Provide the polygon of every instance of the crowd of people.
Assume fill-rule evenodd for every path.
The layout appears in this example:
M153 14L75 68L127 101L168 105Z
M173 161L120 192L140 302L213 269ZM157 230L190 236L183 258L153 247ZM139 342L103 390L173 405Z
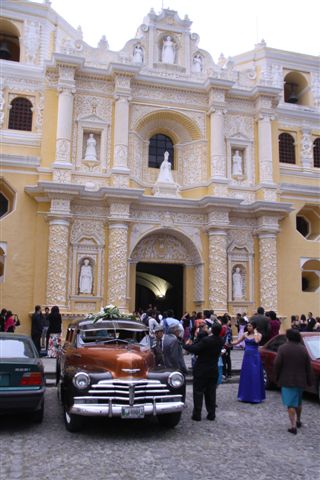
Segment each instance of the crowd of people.
M183 351L192 356L193 382L193 407L192 420L201 422L201 414L204 400L208 420L214 420L216 413L216 392L217 386L232 375L231 351L235 348L244 348L244 352L237 397L239 401L255 404L263 402L266 398L259 346L264 344L279 333L281 323L275 311L264 312L263 307L259 307L254 315L249 319L246 313L237 314L235 323L238 333L236 340L233 340L231 317L226 313L221 316L216 316L213 310L206 310L199 312L185 313L180 320L175 318L174 311L170 309L162 313L150 304L148 310L135 312L135 316L148 327L148 333L140 343L153 350L156 366L180 370L185 376L187 372ZM295 434L301 426L302 396L303 390L312 383L312 374L310 361L306 350L301 341L300 332L320 332L320 317L315 318L310 311L307 315L291 315L291 329L286 331L287 342L279 348L275 364L275 374L277 382L281 389L283 404L287 407L290 423L289 432ZM31 335L38 352L52 358L56 358L61 346L62 318L58 306L45 307L44 314L40 305L36 305L32 316ZM18 316L3 308L0 315L0 331L13 332L20 323Z
M183 373L187 371L183 356L183 349L193 355L193 407L192 420L201 422L201 415L204 399L208 420L214 420L216 413L216 391L222 376L226 379L232 374L231 349L244 346L244 353L237 397L239 401L255 404L263 402L266 398L262 364L258 347L264 344L279 333L281 323L275 311L265 312L263 307L259 307L254 315L249 319L245 313L237 315L236 324L238 331L238 338L234 342L231 329L231 317L227 314L216 316L213 311L207 310L200 312L185 313L180 321L174 317L173 311L169 310L162 314L151 306L146 312L139 312L140 319L149 329L148 341L154 352L157 365L178 369ZM287 342L279 348L275 364L275 373L277 382L281 389L282 400L287 409L290 422L289 433L296 434L301 425L302 393L307 386L312 384L312 373L310 360L306 350L302 343L298 327L295 323L286 333ZM313 332L319 330L319 318L314 319L310 311L302 329L299 322L299 329Z
M16 327L20 326L20 322L19 318L17 314L12 313L12 311L4 308L1 309L0 318L0 332L9 332L13 333L15 331Z

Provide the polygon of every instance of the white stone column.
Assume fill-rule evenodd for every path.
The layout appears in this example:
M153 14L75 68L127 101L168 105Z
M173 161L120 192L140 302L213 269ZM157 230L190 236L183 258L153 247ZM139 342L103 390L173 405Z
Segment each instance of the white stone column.
M277 312L278 285L277 284L277 238L276 233L263 232L258 234L259 242L259 273L260 277L259 281L260 287L260 305L264 307L266 311L272 310Z
M69 65L59 65L59 73L58 90L59 94L58 103L57 129L56 142L56 158L54 163L54 167L59 168L71 168L71 146L72 132L73 110L73 105L75 89L75 82L74 77L76 68Z
M128 170L128 140L129 118L129 102L127 96L118 96L117 94L115 102L115 111L114 134L114 158L113 167L117 169Z
M222 108L212 108L210 115L210 123L211 145L210 155L211 163L211 178L226 179L226 152L224 132L224 120L225 110Z
M301 134L301 147L300 151L301 161L303 168L312 168L313 166L313 150L312 133L310 129L302 129Z
M70 224L69 219L63 218L53 218L49 220L49 234L48 257L47 284L46 301L47 305L57 305L65 308L67 305L67 290L69 239L69 234Z
M268 184L273 184L273 170L272 147L272 131L271 124L272 116L269 114L262 113L264 114L259 114L258 121L258 138L259 170L259 175L260 183Z
M214 309L216 313L225 313L227 310L227 234L225 230L215 229L211 229L208 231L209 243L209 283L208 290L209 288L208 296L209 308Z
M127 311L127 299L129 296L127 292L128 270L128 224L120 222L118 223L109 223L109 230L108 255L108 277L107 281L108 285L108 303L115 305L122 311Z

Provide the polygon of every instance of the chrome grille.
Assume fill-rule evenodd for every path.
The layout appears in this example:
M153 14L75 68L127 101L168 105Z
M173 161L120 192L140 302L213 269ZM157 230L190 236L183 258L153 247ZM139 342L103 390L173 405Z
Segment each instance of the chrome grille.
M81 402L79 403L106 405L111 401L113 405L130 406L136 406L148 404L154 404L154 402L168 402L181 401L183 395L177 394L172 394L167 385L163 384L157 380L102 380L96 384L92 385L87 395L82 396L78 396L74 398L75 403Z

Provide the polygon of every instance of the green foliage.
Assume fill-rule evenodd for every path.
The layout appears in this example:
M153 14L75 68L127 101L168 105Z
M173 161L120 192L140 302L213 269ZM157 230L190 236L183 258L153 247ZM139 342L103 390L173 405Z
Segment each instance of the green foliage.
M100 320L125 319L123 318L137 320L137 318L131 314L122 314L119 309L119 308L113 305L108 305L102 308L101 308L100 312L96 314L91 314L93 313L88 314L86 318L93 321L93 323L98 322L96 321Z

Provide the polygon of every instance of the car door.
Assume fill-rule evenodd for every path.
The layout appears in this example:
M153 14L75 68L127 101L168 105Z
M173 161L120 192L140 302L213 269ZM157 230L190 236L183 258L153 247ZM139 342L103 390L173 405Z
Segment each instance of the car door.
M286 342L286 335L278 335L271 340L264 346L263 359L263 364L267 374L269 384L276 384L275 380L274 371L274 363L279 347Z

